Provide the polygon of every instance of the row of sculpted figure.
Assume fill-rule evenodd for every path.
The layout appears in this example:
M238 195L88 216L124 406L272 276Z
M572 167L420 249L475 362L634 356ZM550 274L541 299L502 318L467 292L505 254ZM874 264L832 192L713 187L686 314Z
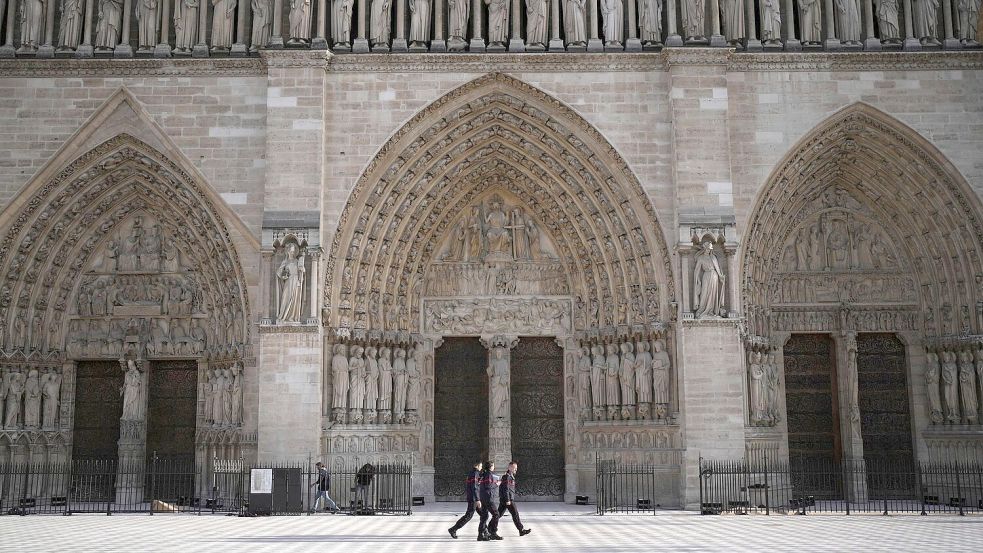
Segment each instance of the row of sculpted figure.
M204 403L203 416L205 424L220 427L235 427L241 425L242 419L242 396L243 392L242 371L241 365L237 362L228 367L215 367L207 370L203 384L203 393Z
M6 430L56 430L58 425L59 410L62 375L59 369L54 367L36 367L24 365L7 365L0 368L0 411L2 428Z
M86 11L86 0L10 0L0 3L0 9L14 9L19 17L6 19L6 47L13 48L15 35L20 38L18 53L34 55L42 45L57 47L57 52L112 52L123 45L145 55L218 55L232 53L238 44L241 54L270 46L305 47L318 44L342 51L351 50L355 40L365 41L363 51L386 51L396 43L413 51L426 51L433 40L445 41L448 50L501 51L520 41L526 50L567 49L581 52L593 39L606 50L622 49L632 41L641 46L659 46L673 36L688 44L706 44L716 27L727 42L738 47L759 37L763 44L779 45L790 39L817 46L834 37L844 44L860 46L865 38L877 38L885 44L900 44L905 37L918 38L923 45L935 46L943 38L958 38L965 47L979 47L978 26L981 0L954 0L954 14L940 9L941 0L869 0L877 26L873 37L867 35L861 0L718 0L719 13L712 13L705 0L627 0L560 0L556 10L548 0L522 0L520 13L513 13L511 0L364 0L360 10L355 0L109 0L92 0L92 9ZM137 33L134 41L123 18L128 12L136 23ZM273 29L274 13L281 7L287 14L278 30ZM45 12L57 1L57 18L45 18ZM799 25L783 23L793 10ZM826 28L826 10L832 10L834 24ZM905 11L911 10L911 29L905 29ZM358 25L358 13L366 13L364 25ZM406 20L394 26L398 14L405 14ZM323 6L325 17L312 17ZM948 27L955 37L941 36ZM634 11L626 3L636 1ZM367 36L357 35L363 27Z
M412 424L419 420L419 413L421 393L421 369L419 365L415 346L380 344L334 344L331 361L332 401L332 417L335 422L341 424Z
M577 355L578 386L583 419L599 421L606 420L664 420L669 414L671 375L671 361L663 339L651 337L624 337L605 343L583 344Z
M928 352L926 356L925 381L929 406L930 419L933 424L968 425L979 424L983 415L979 399L983 396L983 347L970 348L944 349Z

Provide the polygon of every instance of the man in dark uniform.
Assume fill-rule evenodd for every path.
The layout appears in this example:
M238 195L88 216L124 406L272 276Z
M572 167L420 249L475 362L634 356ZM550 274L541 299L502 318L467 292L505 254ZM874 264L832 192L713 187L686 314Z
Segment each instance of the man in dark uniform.
M500 515L495 503L498 493L498 480L494 472L494 464L488 460L485 464L485 469L481 474L479 486L479 497L481 505L479 512L480 519L478 541L502 540L497 532L498 522Z
M524 528L521 521L515 505L515 475L517 472L517 461L512 461L508 466L507 472L502 476L499 488L500 502L499 506L500 510L500 516L504 515L504 511L508 510L516 527L521 537L530 533L531 529Z
M467 508L466 512L448 531L452 538L457 539L457 531L465 526L472 518L476 510L481 508L482 505L479 499L479 484L480 474L484 464L480 461L475 463L471 471L468 473L466 481L466 492Z

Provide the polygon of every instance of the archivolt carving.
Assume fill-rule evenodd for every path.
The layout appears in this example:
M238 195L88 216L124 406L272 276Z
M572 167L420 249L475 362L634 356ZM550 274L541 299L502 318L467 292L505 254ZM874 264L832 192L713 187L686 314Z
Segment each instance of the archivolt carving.
M958 172L925 139L866 104L856 104L837 114L804 138L772 174L749 220L742 269L742 297L750 334L768 335L770 321L787 331L785 324L817 330L832 330L843 317L814 307L778 308L785 313L772 312L773 304L851 304L851 317L872 329L903 330L919 326L928 336L978 332L982 326L976 303L983 298L983 267L980 256L983 234L978 201ZM912 321L912 312L890 305L917 305L921 313Z
M340 328L398 330L415 330L426 269L446 252L440 246L456 229L457 215L475 204L488 192L510 197L548 234L575 296L591 299L578 306L577 327L650 323L660 320L674 294L668 251L649 201L623 160L585 120L546 94L507 76L494 73L465 85L442 98L412 119L385 145L360 178L341 217L329 260L324 300L326 323ZM487 257L487 244L476 253Z
M116 358L124 350L156 355L201 354L203 350L222 354L247 341L248 304L241 267L230 236L213 204L192 177L158 151L133 137L122 133L81 156L27 199L0 243L0 350L55 352L71 346L78 355Z

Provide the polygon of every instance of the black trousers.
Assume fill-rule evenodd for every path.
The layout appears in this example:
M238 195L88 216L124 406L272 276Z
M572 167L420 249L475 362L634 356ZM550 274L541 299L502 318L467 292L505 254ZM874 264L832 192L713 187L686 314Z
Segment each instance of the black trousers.
M517 510L515 502L514 501L507 505L503 501L500 505L501 509L500 517L504 516L506 509L511 515L512 521L517 529L521 532L524 528L521 522L519 514Z
M501 516L496 506L493 502L487 502L482 501L482 506L479 512L480 519L479 530L479 535L488 534L497 534L499 517Z
M472 518L475 513L475 502L471 501L473 502L468 502L466 513L458 520L452 528L455 532L456 531L465 526Z

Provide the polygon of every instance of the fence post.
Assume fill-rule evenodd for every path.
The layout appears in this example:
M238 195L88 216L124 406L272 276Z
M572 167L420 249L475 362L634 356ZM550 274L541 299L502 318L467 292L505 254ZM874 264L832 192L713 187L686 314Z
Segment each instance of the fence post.
M766 516L770 516L770 494L769 471L767 449L763 450L763 468L765 480L765 500Z
M157 454L155 449L152 455L150 471L151 472L150 479L150 497L149 510L151 517L154 514L153 509L153 504L155 493L155 488L157 461Z
M922 462L917 462L918 472L917 487L920 498L921 509L920 516L927 516L925 505L925 491L922 472L923 469Z
M68 468L66 472L67 480L65 486L65 497L66 501L65 510L65 516L71 516L71 497L72 493L71 486L73 480L74 468L74 463L70 458L67 462Z
M959 470L959 464L958 459L954 464L957 489L957 500L959 504L959 516L965 516L962 494L961 489L961 482Z

